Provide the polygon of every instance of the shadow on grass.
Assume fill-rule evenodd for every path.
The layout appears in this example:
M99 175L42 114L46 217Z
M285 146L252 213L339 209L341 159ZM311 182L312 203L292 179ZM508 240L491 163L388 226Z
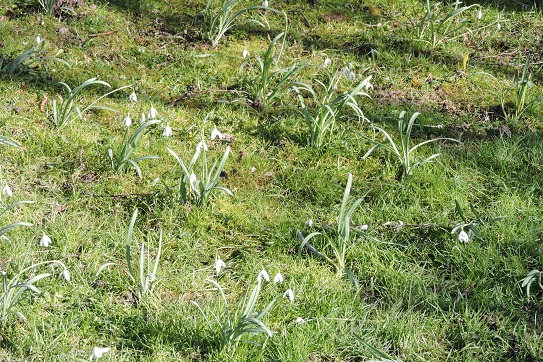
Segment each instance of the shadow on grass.
M206 333L194 327L194 321L184 320L171 320L165 315L159 316L151 315L147 312L142 312L142 314L122 318L118 325L121 331L120 335L121 339L117 347L119 350L128 349L141 351L142 355L151 356L156 354L156 348L163 350L165 346L169 346L173 350L181 352L186 351L192 356L201 360L216 349L216 341Z

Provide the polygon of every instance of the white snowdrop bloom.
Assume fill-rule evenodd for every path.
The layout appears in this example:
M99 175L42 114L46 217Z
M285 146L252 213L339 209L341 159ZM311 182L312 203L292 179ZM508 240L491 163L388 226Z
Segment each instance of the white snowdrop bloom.
M294 294L293 290L289 288L289 289L286 290L283 295L283 298L287 298L288 296L288 300L289 298L291 302L292 301L294 300Z
M135 103L136 101L137 103L138 98L137 100L137 96L135 92L132 92L129 97L129 99L130 101Z
M59 278L63 278L67 281L69 282L71 277L71 275L68 269L65 269L60 273Z
M10 187L8 186L10 185L6 185L2 190L2 195L4 195L10 197L12 196L12 191Z
M458 234L458 238L461 242L465 243L469 242L469 235L463 230Z
M223 138L223 136L221 132L216 128L214 128L211 133L211 137L210 135L211 140L214 140L218 138L220 140L224 139Z
M51 240L50 237L45 234L43 234L43 235L40 239L40 246L47 247L51 244Z
M303 317L299 317L294 321L298 324L300 324L305 323L305 319L301 318Z
M156 119L157 114L157 110L153 107L151 107L148 113L148 118L151 119Z
M306 226L311 227L313 226L313 221L314 220L310 219L306 221L305 224Z
M214 267L217 274L218 275L222 269L226 267L226 265L224 261L219 258L215 260Z
M161 134L165 137L169 137L173 135L173 131L171 127L168 124L167 126L163 128L163 133Z
M264 7L268 7L268 5L269 5L267 0L265 0L262 2L262 6Z
M348 75L348 79L351 81L354 81L356 77L355 73L353 71L349 71Z
M208 149L208 147L204 140L203 140L199 142L197 146L197 149L203 149L205 151L209 150Z
M102 357L104 353L106 353L110 351L110 348L105 347L107 348L94 347L91 353L90 360L91 361L95 358L100 358Z
M245 48L242 53L243 58L247 58L250 54L248 50Z
M366 224L360 226L360 230L365 231L367 231L369 228L370 227Z
M479 10L477 14L477 18L478 20L482 19L483 14L482 11L483 10Z
M36 43L39 45L42 41L39 35L38 37L37 35L36 39Z
M347 66L345 66L342 70L342 74L344 75L348 75L351 71L349 67Z
M282 283L284 280L284 278L282 274L281 273L277 273L274 277L274 283Z
M250 170L251 173L254 173L256 171L256 167L251 167Z
M126 127L130 127L131 123L132 125L132 120L130 116L126 116L123 120L123 125Z
M331 64L331 60L330 58L326 58L323 63L323 67L325 67L325 68L329 66Z
M258 280L261 280L262 278L268 282L270 281L270 279L269 275L266 270L261 270L258 274Z
M189 178L189 183L192 184L196 183L197 181L197 176L193 173L192 172Z
M498 32L501 28L501 24L499 23L497 23L497 27L496 25Z
M365 85L365 87L366 91L367 91L374 88L373 84L372 84L368 81Z

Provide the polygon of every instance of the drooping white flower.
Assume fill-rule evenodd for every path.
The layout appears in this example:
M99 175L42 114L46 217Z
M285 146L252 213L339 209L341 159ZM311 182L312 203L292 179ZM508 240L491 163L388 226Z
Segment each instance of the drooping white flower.
M270 278L269 275L266 270L265 271L264 269L259 272L257 277L259 281L260 280L263 279L267 281L268 282L270 282Z
M226 267L226 265L224 261L219 258L217 258L214 264L214 267L217 274L218 275L222 269Z
M458 235L458 240L464 243L470 242L469 241L469 235L463 230L461 230Z
M289 289L286 290L283 295L283 298L287 298L288 296L288 300L289 298L291 302L292 301L294 300L294 294L293 290L289 288Z
M8 186L10 185L5 185L5 186L2 190L2 195L4 195L10 197L12 196L12 191L10 187Z
M349 71L348 75L348 79L351 81L354 81L356 77L355 73L353 71Z
M476 17L477 17L478 20L482 19L483 14L482 11L483 10L479 10Z
M132 92L129 97L129 100L134 103L138 101L137 96L135 92Z
M242 53L242 55L244 59L248 57L250 55L249 51L245 48Z
M282 283L284 280L284 278L282 274L280 273L276 273L276 275L274 277L274 284L278 283Z
M91 362L93 359L94 358L100 358L102 357L104 353L106 353L110 351L110 348L105 347L107 348L94 347L91 353L90 360Z
M325 68L329 66L331 64L331 60L330 58L326 58L323 63L323 67L325 67Z
M256 167L251 167L250 170L251 173L254 173L256 171Z
M223 136L221 132L216 128L214 128L211 133L211 137L210 135L211 140L215 140L217 137L220 140L224 139L223 138Z
M367 91L374 88L373 84L371 84L368 80L365 85L365 87L366 91Z
M157 110L153 107L151 107L148 113L148 118L151 119L155 119L157 115Z
M496 28L497 26L497 30L498 32L501 28L501 24L499 23L497 23Z
M193 173L192 172L189 178L189 183L192 184L196 183L197 181L197 176Z
M313 226L313 221L314 220L310 219L306 221L305 224L306 226L311 227Z
M50 237L45 234L43 234L43 235L40 239L40 246L47 247L51 244L51 240Z
M39 45L42 41L39 35L38 37L37 35L36 39L36 43Z
M199 142L197 146L197 149L203 149L205 151L209 150L208 149L208 147L204 140L203 140Z
M65 269L60 273L59 278L63 278L67 281L69 282L71 277L71 275L68 269Z
M126 127L130 127L131 123L132 125L132 120L130 116L126 116L123 120L123 125Z
M173 135L173 131L171 127L168 124L167 126L163 128L163 133L161 134L165 137L169 137Z
M301 317L297 317L296 321L294 321L298 324L300 324L305 323L305 319L304 319Z
M363 231L367 231L369 227L367 224L364 224L360 226L360 230Z
M262 6L264 7L268 7L268 5L269 5L267 0L265 0L262 2Z

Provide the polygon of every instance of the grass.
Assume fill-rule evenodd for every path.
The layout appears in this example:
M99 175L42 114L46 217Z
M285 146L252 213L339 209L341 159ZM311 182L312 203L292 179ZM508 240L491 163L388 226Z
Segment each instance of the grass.
M0 57L4 65L29 49L38 35L47 41L47 55L67 61L70 68L56 62L28 63L13 75L0 74L0 146L1 188L8 184L14 195L1 197L3 207L25 200L33 201L2 214L2 227L24 221L34 226L11 228L0 244L0 269L9 281L30 265L50 260L60 260L72 274L69 283L57 277L60 269L42 265L19 276L21 282L43 273L52 274L34 283L41 293L25 292L13 311L22 312L26 322L12 312L0 332L0 360L57 361L88 360L94 346L112 348L100 361L364 361L385 356L403 361L537 361L543 358L541 314L543 292L534 279L528 300L525 279L532 270L543 270L541 197L543 193L542 72L538 36L543 30L542 10L497 0L484 2L466 12L466 35L449 39L437 33L437 43L421 41L412 22L424 18L425 1L370 1L269 2L269 7L285 12L289 23L279 65L304 64L294 79L314 88L326 58L332 74L346 66L356 75L353 83L345 76L336 85L339 96L370 76L373 89L363 89L372 98L353 96L367 120L362 122L355 111L345 107L322 148L308 147L308 130L295 92L279 91L265 112L235 101L243 96L252 75L239 71L244 48L253 56L264 55L272 40L285 30L285 17L268 12L269 29L248 20L262 15L261 3L241 1L238 8L260 7L240 17L213 48L193 20L206 6L207 1L95 1L74 9L79 15L63 14L61 18L45 15L37 2L6 0L0 14L9 8L16 17L0 21ZM215 193L205 206L178 201L166 188L180 183L180 166L167 149L189 162L200 139L202 122L209 113L204 138L214 158L230 152L217 181L234 194ZM338 278L331 265L306 253L298 254L297 229L307 236L315 231L336 231L347 178L351 173L350 200L363 199L349 221L351 229L369 225L363 236L352 232L345 259L358 284L358 292L347 278ZM228 306L242 309L261 269L286 276L283 284L263 283L254 313L276 301L261 321L273 334L243 335L233 348L220 348L218 328L211 328L194 303L224 322L224 304L210 278L220 284ZM48 117L53 102L67 96L59 81L75 86L97 76L114 89L133 84L100 100L101 109L89 109L57 131ZM411 145L439 138L453 138L463 143L433 141L416 148L416 161L441 154L402 180L398 158L379 147L366 159L370 139L381 140L380 129L399 141L397 122L401 111L422 113L410 130ZM162 229L162 246L152 298L138 299L127 282L126 235L135 208L138 242L152 243L147 254L153 268L157 255L157 241ZM136 123L153 106L162 124L171 126L174 136L163 138L160 126L148 127L130 157L157 155L160 159L139 163L141 178L131 165L124 174L113 171L107 149L118 149L124 130L121 120L129 114ZM526 87L526 101L534 100L515 121L502 110L503 91L518 84L529 56L530 87ZM451 231L459 222L467 224L480 217L494 222L477 223L479 237L462 244ZM105 93L101 87L85 87L78 95L78 104L87 105ZM314 112L320 101L302 93L305 105ZM215 128L231 137L209 140L209 130ZM214 264L218 257L227 265L217 277ZM514 112L514 93L509 93L505 110ZM52 238L48 248L38 244L43 233ZM294 290L294 302L281 297L288 288ZM101 265L118 264L95 276ZM128 99L134 89L139 102ZM464 217L458 214L456 202L463 208Z

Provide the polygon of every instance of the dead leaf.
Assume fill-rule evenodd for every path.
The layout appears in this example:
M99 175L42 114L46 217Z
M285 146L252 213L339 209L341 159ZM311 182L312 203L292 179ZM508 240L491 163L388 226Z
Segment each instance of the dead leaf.
M42 102L40 104L40 108L39 108L41 112L45 112L45 107L48 100L48 99L45 93L43 93L42 96Z
M6 21L6 22L11 20L15 18L15 13L10 10L6 10L5 14L0 17L0 21Z

